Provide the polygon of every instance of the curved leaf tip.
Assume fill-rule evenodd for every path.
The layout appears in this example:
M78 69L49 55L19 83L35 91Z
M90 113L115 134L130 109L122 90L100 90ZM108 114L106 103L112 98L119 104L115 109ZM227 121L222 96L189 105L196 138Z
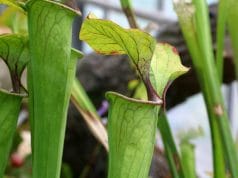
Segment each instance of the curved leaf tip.
M181 60L177 51L176 48L166 43L158 43L156 46L152 59L150 73L150 80L158 95L162 97L167 85L174 80L189 70L190 69L182 65Z

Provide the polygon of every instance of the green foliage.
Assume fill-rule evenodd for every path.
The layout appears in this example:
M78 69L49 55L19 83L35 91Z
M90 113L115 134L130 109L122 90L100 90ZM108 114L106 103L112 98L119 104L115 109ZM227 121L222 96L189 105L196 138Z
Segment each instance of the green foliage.
M96 17L90 14L84 22L81 28L80 35L80 39L85 41L98 53L108 55L127 54L135 66L137 71L144 82L148 81L149 72L150 68L150 64L154 50L156 41L148 34L139 30L135 29L131 29L127 30L108 20L97 19Z
M237 163L237 157L235 147L230 130L228 117L225 109L220 87L220 78L217 71L214 58L211 40L210 25L208 15L208 9L205 1L195 1L195 0L190 3L183 1L178 1L175 5L175 9L179 17L179 21L182 31L190 52L192 56L193 62L205 100L209 119L213 145L213 153L214 173L214 177L225 177L225 160L227 161L231 173L234 178L238 176L238 172L236 167ZM222 34L222 29L220 33Z
M177 51L174 47L168 44L160 43L158 43L155 48L151 63L150 78L152 84L157 92L161 98L163 97L163 93L167 85L181 75L187 72L188 68L184 67L181 63L181 61Z
M184 172L187 170L183 170L183 168L181 162L180 155L176 147L175 143L168 121L165 111L163 111L161 110L158 116L159 117L157 125L159 129L162 139L165 151L165 155L166 155L171 174L173 177L174 178L184 178Z
M157 118L159 108L156 102L145 102L138 100L136 100L114 93L109 92L106 96L110 103L109 118L108 128L109 138L109 173L108 178L123 178L127 177L134 178L147 178L153 153L155 138Z
M3 177L4 172L7 164L9 155L11 148L12 142L16 128L18 115L20 110L21 102L23 96L20 95L7 93L6 91L0 90L0 140L0 177Z
M238 17L238 1L234 0L222 0L226 2L223 2L228 4L227 6L228 8L226 10L228 14L227 22L228 24L228 30L231 37L232 46L233 48L234 58L236 73L236 78L238 78L238 36L237 32L238 30L238 26L236 22Z
M0 57L4 60L8 67L10 72L11 77L13 84L13 90L18 93L20 93L20 90L22 86L20 82L21 75L26 66L29 61L28 38L24 36L17 34L11 34L9 35L1 35L0 38Z
M22 86L20 82L20 78L23 71L28 64L28 83L33 155L33 178L59 178L60 173L67 109L71 93L73 102L84 118L95 137L108 149L107 138L107 133L93 105L79 82L74 79L77 59L83 57L80 52L71 48L71 35L73 18L79 13L59 3L45 0L31 0L25 6L17 1L7 0L0 0L0 3L10 6L4 13L5 17L0 17L0 24L5 23L15 32L28 32L19 22L19 19L26 19L26 13L28 20L29 37L17 34L0 36L0 56L8 66L12 79L14 92L21 93ZM125 29L110 21L98 19L91 13L82 25L80 38L88 43L98 54L113 55L127 54L134 65L142 81L137 87L141 94L135 92L135 96L144 100L138 100L126 97L116 93L110 92L105 95L110 103L108 128L109 142L109 178L148 178L148 174L153 152L156 131L158 126L162 137L171 172L174 178L195 178L194 147L189 142L183 142L180 147L181 156L178 152L164 111L160 107L165 105L166 90L173 80L189 70L181 64L179 56L175 48L167 44L160 43L156 44L156 40L148 34L138 29ZM217 38L217 70L215 64L211 40L207 6L204 0L200 1L194 0L190 3L183 0L175 4L182 30L192 56L207 106L214 149L214 163L215 177L225 178L225 162L229 163L228 168L233 178L237 178L237 158L220 89L220 82L222 75L223 61L222 56L224 45L225 24L227 23L232 39L233 48L238 49L237 26L234 22L238 16L237 10L225 11L227 7L237 9L238 3L234 0L222 0L219 9L218 31ZM16 121L23 95L11 94L0 90L0 161L0 178L5 168L13 134L16 127ZM122 0L121 3L130 23L133 28L137 26L128 0ZM71 177L69 169L63 166L65 177ZM235 49L235 58L238 56Z
M195 178L197 177L196 173L195 156L195 146L187 141L180 143L181 153L182 165L185 171L185 177L188 178Z
M36 1L30 1L26 4L28 15L29 44L30 58L31 59L28 68L28 79L29 101L32 134L33 160L33 178L58 178L60 173L62 153L67 111L75 70L76 58L82 54L75 55L75 51L71 52L71 41L72 25L73 19L78 13L63 5L50 1L38 0Z
M126 30L110 21L97 19L90 14L84 22L80 34L80 38L88 43L93 49L99 53L108 55L127 54L136 68L146 88L149 101L139 101L114 93L107 94L107 98L110 102L108 134L109 134L109 178L118 178L122 177L139 178L147 178L153 151L156 129L160 106L162 104L165 94L167 85L179 76L187 72L189 70L181 64L177 51L171 46L167 44L155 44L155 40L150 35L138 30Z
M223 65L224 61L223 57L224 45L224 39L225 35L226 25L228 14L228 10L227 10L229 2L228 4L226 1L227 0L220 0L219 3L218 8L218 12L217 29L217 33L216 37L217 43L216 48L217 46L216 53L216 60L218 73L220 80L221 84L222 83L223 77Z

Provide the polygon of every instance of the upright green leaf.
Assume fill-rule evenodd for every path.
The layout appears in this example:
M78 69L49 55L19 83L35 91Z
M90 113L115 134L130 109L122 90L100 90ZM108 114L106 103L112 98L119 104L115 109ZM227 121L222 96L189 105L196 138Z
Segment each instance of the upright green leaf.
M110 103L109 116L108 126L109 140L109 173L108 178L148 178L149 169L152 158L154 148L156 128L159 108L158 103L154 102L150 102L131 99L119 94L115 93L109 92L106 96Z
M136 29L124 29L116 24L108 20L97 19L96 17L90 14L84 22L81 29L80 35L80 39L85 41L97 52L101 54L109 55L124 54L128 55L135 66L140 76L146 85L148 91L150 89L149 76L149 72L151 60L153 55L156 42L150 35L146 33Z
M29 39L30 61L28 71L28 80L30 111L30 116L32 129L33 165L33 178L59 178L63 147L67 110L71 91L71 87L75 71L75 58L78 56L71 52L71 46L72 24L74 17L79 14L70 8L52 1L38 0L32 0L27 3Z
M12 34L8 35L1 35L0 38L0 57L4 60L7 65L9 69L13 85L13 90L18 93L20 92L21 85L20 81L21 75L26 66L29 61L28 41L27 37L22 35L16 34Z
M17 125L18 114L19 114L21 102L23 96L15 94L7 93L6 91L0 90L0 177L2 178L7 164L11 147L13 138Z
M164 43L158 43L155 48L151 63L150 75L150 79L152 84L161 98L163 97L163 94L167 85L181 75L187 72L188 68L182 65L181 62L179 55L176 49L172 46L168 44Z

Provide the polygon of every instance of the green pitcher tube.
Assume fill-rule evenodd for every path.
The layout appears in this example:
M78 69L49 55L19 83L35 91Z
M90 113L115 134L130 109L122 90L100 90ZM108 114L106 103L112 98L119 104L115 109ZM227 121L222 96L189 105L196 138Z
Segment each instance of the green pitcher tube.
M154 149L156 130L157 126L158 112L160 107L157 103L148 101L143 101L132 99L116 93L108 92L106 96L110 103L108 123L109 145L109 173L108 178L148 178L149 171L153 153Z
M32 1L27 2L29 39L30 61L28 69L28 78L29 100L30 116L32 129L33 167L33 178L59 178L62 159L63 146L66 122L67 110L71 91L72 79L75 76L73 70L75 69L72 65L71 55L76 56L71 51L72 22L75 16L79 14L72 9L61 4L51 1L40 0Z

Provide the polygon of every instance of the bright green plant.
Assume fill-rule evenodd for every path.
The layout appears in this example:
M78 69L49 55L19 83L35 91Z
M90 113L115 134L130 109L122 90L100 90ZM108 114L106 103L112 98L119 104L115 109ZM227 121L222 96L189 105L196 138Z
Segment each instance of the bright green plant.
M226 177L225 163L228 164L229 171L233 178L238 177L237 162L237 155L234 142L231 133L229 125L229 121L222 97L219 80L222 81L223 62L222 61L223 47L225 28L225 24L227 17L227 12L230 17L233 12L229 13L225 8L231 6L233 1L228 2L220 1L219 9L217 42L217 69L216 67L213 52L211 38L211 34L208 15L208 9L205 0L186 2L182 0L180 1L176 1L174 5L179 18L180 25L185 39L192 57L194 66L196 70L199 81L204 97L206 103L210 126L213 145L213 154L214 176L219 178ZM234 35L232 39L236 39ZM232 21L233 25L234 21Z
M0 42L1 48L0 54L6 63L10 72L13 85L13 91L20 94L21 90L25 91L20 82L21 74L28 63L28 85L30 114L32 139L33 159L33 177L59 177L61 164L66 118L67 110L71 92L71 88L75 74L76 68L76 59L83 56L81 53L71 48L71 39L72 23L74 16L79 15L79 13L61 4L50 1L39 0L37 1L30 1L25 5L20 5L14 1L2 1L5 3L28 13L29 45L27 36L14 35L1 36ZM1 106L3 118L1 117L2 122L8 119L11 123L3 125L2 129L6 129L11 126L9 129L9 134L4 136L1 141L8 139L9 144L1 145L5 151L0 153L6 155L3 160L1 168L1 176L5 167L10 147L11 140L15 129L19 108L20 110L21 97L13 94L9 95L9 105L11 101L13 106L8 106L7 100L5 106ZM3 114L9 110L13 112L8 117ZM2 101L7 99L3 93L1 96ZM15 106L15 111L11 109Z
M29 59L27 46L28 44L25 36L17 35L2 35L0 38L0 56L5 62L9 69L13 85L13 93L0 89L0 149L0 177L3 177L3 174L8 161L8 156L10 152L12 141L17 125L17 119L20 109L22 99L26 95L22 86L20 80L21 75Z
M147 33L134 29L130 30L126 30L110 21L98 19L91 13L84 22L81 29L80 38L88 43L93 49L99 53L108 55L127 54L134 65L138 73L146 88L148 101L141 101L126 97L116 93L109 92L106 96L110 103L108 128L109 140L109 178L121 178L125 177L136 178L147 178L152 157L156 131L160 107L164 102L167 86L177 77L185 73L188 69L181 65L179 56L175 48L167 44L156 44L155 40Z
M0 18L0 23L5 22L12 28L13 32L24 32L25 35L13 34L0 36L0 56L8 66L13 84L13 93L0 90L0 161L0 178L3 175L11 145L13 135L16 128L17 118L22 98L29 92L29 101L32 141L33 178L59 178L60 172L67 110L70 98L84 118L95 137L102 143L107 150L109 145L109 178L148 178L148 175L154 147L156 131L158 127L161 134L168 163L173 178L196 178L194 148L187 140L181 143L179 152L175 144L166 115L166 105L165 100L168 87L176 78L189 70L181 64L179 56L175 48L167 44L159 43L149 34L138 29L125 29L110 21L98 19L91 13L84 22L80 34L80 38L88 43L96 52L106 55L114 55L127 54L141 81L140 86L145 87L147 98L142 100L127 97L117 93L109 92L105 95L110 104L109 112L108 133L102 124L96 110L79 82L74 79L77 59L83 57L80 52L71 48L71 35L73 18L80 13L60 3L46 0L31 0L25 4L10 0L0 0L3 3L18 11L21 15L8 11L7 15L13 19L22 18L28 21L28 30L20 24L10 23L5 18ZM237 37L236 32L237 26L233 23L238 13L224 11L228 7L238 8L236 0L222 0L219 9L217 44L216 66L212 49L207 7L204 0L198 1L186 2L182 0L174 4L178 14L183 33L187 42L205 99L209 116L213 146L214 177L226 177L225 166L227 162L229 172L234 178L238 177L238 172L236 166L238 162L234 144L230 131L228 120L220 90L220 85L222 80L223 60L222 55L225 30L226 23L231 35L234 49L236 49ZM121 0L122 7L132 28L138 28L129 0ZM20 80L22 72L27 66L28 72L28 89L24 88Z

